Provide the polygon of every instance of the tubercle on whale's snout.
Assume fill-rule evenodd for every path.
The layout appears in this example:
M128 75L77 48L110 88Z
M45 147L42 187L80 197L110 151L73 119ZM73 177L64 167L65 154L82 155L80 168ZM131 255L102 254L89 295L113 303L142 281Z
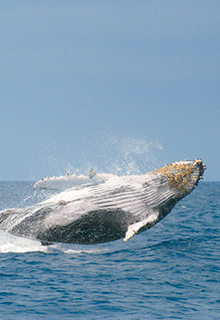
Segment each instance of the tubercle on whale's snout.
M203 164L201 160L197 159L193 160L195 161L183 161L169 164L152 172L153 175L159 174L166 179L170 188L175 188L177 191L182 192L188 192L191 188L196 186L202 177L203 174L206 168L205 164ZM195 173L196 169L200 169L198 173Z

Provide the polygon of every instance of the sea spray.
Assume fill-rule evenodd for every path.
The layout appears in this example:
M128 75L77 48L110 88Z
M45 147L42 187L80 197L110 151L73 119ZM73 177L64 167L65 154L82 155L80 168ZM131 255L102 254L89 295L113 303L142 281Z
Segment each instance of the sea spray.
M115 135L96 133L94 136L87 139L83 139L80 143L73 142L72 144L69 144L54 142L45 148L44 174L38 177L36 181L47 176L57 176L66 174L68 172L78 174L88 174L88 170L91 168L100 173L109 173L121 175L140 174L150 171L166 163L164 163L158 160L161 156L161 152L163 149L157 139L147 139L116 134Z

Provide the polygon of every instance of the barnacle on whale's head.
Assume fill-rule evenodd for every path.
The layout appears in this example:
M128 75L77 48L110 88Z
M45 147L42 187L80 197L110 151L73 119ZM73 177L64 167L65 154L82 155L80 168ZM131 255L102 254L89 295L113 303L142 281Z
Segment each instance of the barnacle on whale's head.
M165 178L168 184L169 188L173 188L174 189L181 194L187 194L193 190L194 188L198 183L202 177L203 174L206 167L201 160L197 159L196 159L192 161L186 161L186 160L169 164L152 172L153 176L158 174Z

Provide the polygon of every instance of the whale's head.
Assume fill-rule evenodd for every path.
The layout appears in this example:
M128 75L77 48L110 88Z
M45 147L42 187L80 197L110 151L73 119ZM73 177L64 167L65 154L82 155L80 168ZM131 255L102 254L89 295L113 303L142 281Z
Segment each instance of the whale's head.
M154 176L155 175L159 175L164 180L164 184L166 184L169 189L173 191L179 200L188 194L196 187L202 176L206 168L204 163L200 160L196 159L191 161L182 161L169 164L152 172Z
M155 191L150 193L150 197L148 199L148 204L150 201L150 208L157 208L159 212L159 220L161 219L170 212L177 202L187 195L196 187L202 176L206 168L201 160L196 159L191 161L186 161L186 160L169 164L165 166L153 171L150 175L151 183L146 182L147 186L153 186Z
M201 160L196 159L192 161L183 161L170 164L156 170L145 176L146 181L142 182L145 192L145 201L146 207L145 216L142 215L136 223L129 225L124 240L125 242L135 234L150 228L166 216L178 202L195 188L202 177L205 167Z

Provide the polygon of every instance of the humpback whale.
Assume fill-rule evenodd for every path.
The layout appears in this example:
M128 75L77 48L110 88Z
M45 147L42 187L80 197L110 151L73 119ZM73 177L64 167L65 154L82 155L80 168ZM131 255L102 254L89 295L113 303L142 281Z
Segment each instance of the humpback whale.
M91 244L112 241L122 238L126 241L136 234L152 227L162 219L170 212L177 202L187 195L196 187L204 172L205 166L201 160L196 159L191 161L185 161L176 162L142 175L119 176L113 175L107 175L93 181L91 177L88 184L84 183L81 186L77 185L64 191L54 195L39 204L22 209L14 209L4 210L0 212L0 229L6 231L15 235L39 240L48 243L59 242L68 243Z

